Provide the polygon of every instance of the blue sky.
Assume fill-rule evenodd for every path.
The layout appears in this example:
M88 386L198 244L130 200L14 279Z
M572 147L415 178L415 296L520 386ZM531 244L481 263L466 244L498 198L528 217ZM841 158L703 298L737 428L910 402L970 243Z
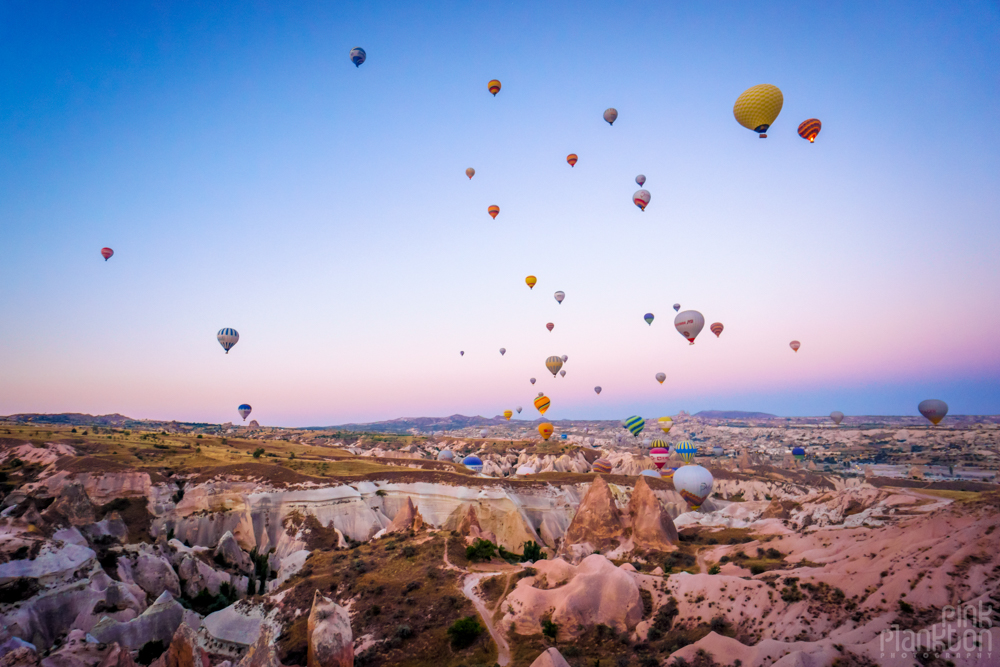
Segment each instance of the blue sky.
M552 418L606 418L713 408L759 410L783 414L913 414L922 398L943 398L955 413L1000 413L1000 267L1000 152L998 139L1000 16L994 3L843 3L828 9L811 3L731 4L378 4L204 6L9 2L0 9L0 216L9 257L0 267L0 412L45 411L120 412L138 417L225 421L246 401L263 424L302 425L456 413L495 414L534 398L533 375L553 399ZM741 91L760 82L778 85L786 102L766 141L735 123L731 106ZM727 326L718 340L706 329L691 347L671 327L675 301ZM825 123L814 146L794 134L798 123L813 116ZM240 343L226 356L213 338L226 325L240 330ZM568 354L567 378L543 377L549 354ZM653 199L644 213L630 203L640 172ZM347 56L353 46L365 47L369 60L356 69ZM609 105L621 114L612 128L600 116ZM495 98L485 88L492 77L504 84ZM106 264L98 253L106 244L117 252ZM529 292L522 279L531 272L540 282ZM495 222L485 212L491 203L502 209Z

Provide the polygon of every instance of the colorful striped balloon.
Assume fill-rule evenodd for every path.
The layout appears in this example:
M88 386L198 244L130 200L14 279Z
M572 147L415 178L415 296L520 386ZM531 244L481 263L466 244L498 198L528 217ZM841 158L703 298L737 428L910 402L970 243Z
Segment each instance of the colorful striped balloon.
M642 212L645 208L649 203L651 197L649 192L644 189L640 189L633 194L633 200L635 205L639 207Z
M675 472L677 468L666 467L666 468L661 469L661 477L664 479L672 479Z
M229 328L222 328L217 335L217 339L227 354L230 349L239 341L239 334L235 329Z
M495 79L488 82L488 89L490 93L494 96L500 91L501 87L501 82Z
M643 430L645 423L644 419L639 416L632 416L625 420L624 427L634 436L638 436Z
M668 443L660 439L656 439L651 443L652 447L650 450L650 457L651 459L658 469L662 469L669 459L669 454Z
M670 430L673 424L672 418L667 416L668 417L662 417L658 419L658 425L665 434L669 433Z
M551 403L549 398L543 395L541 395L534 400L534 404L536 408L540 413L544 415Z
M568 163L569 163L571 167L574 167L578 160L578 158L577 154L569 154L566 159Z
M545 365L552 374L554 378L559 371L563 364L563 359L559 356L551 356L546 359Z
M529 289L533 289L534 285L537 283L537 279L534 275L530 275L526 277L525 281L526 283L529 287Z
M819 119L812 118L802 122L798 127L798 133L803 139L807 139L810 143L814 143L815 139L821 130L822 124Z
M645 321L648 325L651 325L654 320L654 315L651 313L647 313L643 316Z
M238 411L244 421L245 421L246 417L251 413L252 407L248 404L242 404L238 406Z
M509 421L513 415L513 411L509 410L504 410L503 415L507 421Z
M354 47L350 52L350 58L353 63L358 67L365 62L366 58L366 53L364 49L360 47Z
M694 443L688 440L686 440L679 443L675 448L675 452L680 455L681 459L686 463L690 463L695 457L698 451Z
M600 458L595 461L592 466L593 472L600 474L610 474L613 468L612 464L608 459L604 458Z
M488 207L488 212L491 217L495 220L495 219L499 213L500 209L497 205L492 205Z
M718 338L724 329L723 323L717 322L710 325L710 331L715 334Z

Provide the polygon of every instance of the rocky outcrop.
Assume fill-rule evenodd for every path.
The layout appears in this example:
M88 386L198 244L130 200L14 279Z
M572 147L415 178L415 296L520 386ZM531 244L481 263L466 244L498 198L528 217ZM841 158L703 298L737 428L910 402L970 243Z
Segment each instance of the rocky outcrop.
M465 513L459 522L456 530L470 543L478 539L486 540L498 544L496 535L491 532L483 530L479 522L478 515L474 505L469 505Z
M249 556L241 549L232 532L226 531L220 539L215 549L214 554L215 559L237 569L246 574L253 573L254 566Z
M117 643L112 643L108 648L107 653L97 667L137 667L135 662L131 656L131 652Z
M245 649L253 645L261 635L264 616L263 608L241 601L204 617L203 628L207 637L217 642L220 647L233 647L239 650Z
M650 551L671 551L678 541L678 534L672 520L648 485L645 478L640 476L635 485L627 510L632 529L632 537L635 548Z
M196 633L185 623L181 623L174 634L166 651L149 666L152 667L210 667L210 661L207 652L199 645Z
M185 555L182 560L178 569L180 579L184 581L184 592L188 597L193 598L202 590L206 590L212 595L218 594L223 583L232 585L232 576L228 573L213 568L195 555Z
M93 523L96 519L94 507L83 486L80 482L74 480L68 482L62 486L55 500L44 512L43 516L48 522L56 524L66 524L76 526L81 526Z
M354 667L353 636L347 611L332 600L321 595L317 589L314 595L313 603L307 622L308 647L307 652L307 667Z
M626 525L609 486L602 476L598 476L591 484L564 536L560 553L566 554L577 553L591 553L596 550L612 549L618 547L626 537Z
M123 544L128 543L128 532L127 527L118 512L110 512L103 520L83 527L81 532L91 543L104 544L114 543Z
M248 650L242 659L237 663L237 667L282 667L274 645L273 635L270 629L265 626L257 640Z
M390 533L396 532L419 531L424 529L426 525L419 511L414 505L411 497L407 497L407 501L393 519L391 523L385 532Z
M24 641L17 637L12 637L0 645L0 667L38 667L39 660L36 648L33 644Z
M143 614L129 621L122 622L106 617L94 626L90 633L100 641L106 643L117 642L132 649L138 649L147 642L158 640L166 643L170 641L181 623L185 622L196 627L201 623L196 613L184 609L168 592L164 592Z
M123 554L117 561L117 570L118 578L122 581L133 582L150 596L159 596L162 592L167 591L176 598L181 596L180 584L179 579L171 564L167 558L158 554L151 545L141 544Z
M34 579L43 585L73 579L74 573L96 558L96 553L87 547L71 543L63 543L45 542L34 559L13 560L0 564L0 584L7 583L20 578Z
M542 653L532 662L530 667L571 667L565 659L559 651L555 647L551 647Z

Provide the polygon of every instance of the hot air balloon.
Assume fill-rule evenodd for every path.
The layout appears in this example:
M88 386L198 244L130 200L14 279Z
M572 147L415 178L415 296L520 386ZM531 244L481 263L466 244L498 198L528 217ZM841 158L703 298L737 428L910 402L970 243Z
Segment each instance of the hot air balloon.
M358 67L365 62L366 58L366 53L364 49L360 47L354 47L350 52L350 58L353 63Z
M252 407L248 404L242 404L238 406L238 412L241 416L245 422L247 416L251 413Z
M648 449L651 445L652 441L651 437L647 435L644 439L643 438L642 445L643 447Z
M693 510L698 510L711 493L714 481L710 472L701 466L693 465L687 465L675 470L672 476L673 485Z
M654 315L651 313L646 313L643 318L648 325L651 325L654 320Z
M505 355L506 350L504 349L506 348L500 348L499 353L500 351L501 356Z
M831 419L835 422L836 425L840 425L844 417L843 413L839 411L835 411L830 414Z
M722 323L717 322L710 325L710 331L715 334L718 338L721 334L724 329L724 327Z
M635 181L640 187L643 186L646 181L646 177L644 175L640 174L636 176Z
M668 434L673 424L672 418L668 416L658 418L657 424L664 433Z
M669 461L669 451L667 443L662 440L658 439L653 441L653 446L650 450L650 458L659 470Z
M568 355L562 355L562 357L561 358L564 363L568 362Z
M601 391L602 391L602 387L598 386L595 386L594 391L595 389L596 394L600 395Z
M555 300L560 304L562 303L565 298L565 293L561 291L557 291L554 295Z
M665 381L666 377L665 373L660 372L655 375L655 379L661 384Z
M460 351L460 356L464 356L464 351Z
M682 304L676 303L672 306L675 311L675 312L680 310Z
M797 460L804 460L806 453L803 447L794 447L792 450L793 457Z
M563 377L565 377L566 373L565 369L560 371L560 376Z
M476 473L481 473L483 466L483 462L479 457L472 455L465 457L462 461L463 466Z
M526 465L521 465L516 469L515 474L517 476L527 476L531 475L536 474L535 469L530 466Z
M509 410L504 410L503 415L507 421L509 421L513 415L513 411Z
M921 414L935 425L939 424L944 418L949 410L947 404L943 401L935 399L928 399L923 401L918 405L918 409Z
M554 327L554 323L549 322L549 323L546 324L546 328L551 332L552 331Z
M532 385L535 384L536 380L536 378L530 378L530 382Z
M529 289L533 289L534 285L537 283L537 279L534 275L530 275L526 277L525 281L526 283L529 287Z
M766 132L780 113L783 103L783 96L781 92L776 86L769 84L761 84L748 89L739 96L734 105L733 112L735 117L739 124L759 134L760 138L767 138Z
M605 110L603 116L604 120L610 124L608 125L613 125L618 116L617 110L613 108L609 108Z
M544 394L540 394L534 401L534 404L536 408L540 413L544 415L551 403L548 397L544 396Z
M230 349L239 341L239 334L235 329L229 328L222 328L217 335L217 339L227 354Z
M640 189L633 194L633 200L636 206L638 206L642 212L650 201L650 193L644 189Z
M501 82L495 79L488 82L488 89L491 94L495 97L498 92L500 91L501 87Z
M571 167L574 167L578 160L578 156L575 154L569 154L566 159L568 163Z
M465 172L470 181L475 174L475 169L470 167L465 170Z
M486 438L487 437L489 432L488 431L487 429L481 429L480 433L480 437L482 438Z
M491 217L495 220L495 219L499 213L500 209L497 205L492 205L488 207L488 212Z
M546 359L545 364L548 370L552 373L554 378L558 372L563 364L561 357L557 356L551 356Z
M681 459L686 463L690 463L695 457L698 451L694 444L690 440L686 440L679 443L675 448L675 452L680 455Z
M544 392L538 392L537 396L542 397L540 396L544 396Z
M516 411L519 415L522 411L522 407L521 406L517 406L516 409Z
M640 475L644 476L648 476L657 478L661 478L659 471L651 469L645 469L641 471Z
M538 430L543 439L547 441L550 438L554 431L553 424L545 422L538 426Z
M449 450L445 449L446 450L441 450L437 456L437 460L442 461L446 461L450 462L454 461L455 456L453 452Z
M796 340L792 340L789 344L791 348L794 352L797 352L801 346L800 342Z
M802 138L807 140L811 143L815 143L813 142L821 130L822 124L819 119L812 118L802 122L798 127L798 133Z
M714 445L712 449L713 456L719 457L724 456L725 452L724 448L718 445Z
M600 474L610 474L613 467L611 462L605 458L598 458L592 465L593 472Z
M704 317L700 312L692 310L688 310L679 313L675 318L674 323L676 330L693 345L696 337L704 327Z
M639 416L632 416L625 420L624 427L634 436L638 436L643 430L645 423L644 419Z
M102 257L107 261L115 253L112 249L108 247L104 247L101 251Z
M663 479L667 479L672 480L675 471L679 468L667 467L660 471Z

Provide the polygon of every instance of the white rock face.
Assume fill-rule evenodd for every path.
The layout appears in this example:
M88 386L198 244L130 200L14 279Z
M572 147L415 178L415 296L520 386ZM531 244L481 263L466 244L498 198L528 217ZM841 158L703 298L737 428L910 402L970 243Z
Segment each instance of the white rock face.
M238 602L230 606L206 616L203 622L204 629L209 638L223 643L246 648L255 643L261 634L261 629L265 611L261 607Z
M530 667L571 667L565 659L555 647L551 647L538 656L532 663Z
M194 628L200 627L200 617L195 613L184 609L168 592L164 592L142 615L126 622L120 622L106 617L91 629L91 634L100 641L105 643L116 642L136 650L149 641L158 640L169 643L181 622L186 622Z
M0 564L0 584L9 582L22 577L37 580L43 584L50 584L59 581L72 580L75 572L96 558L96 553L87 547L71 543L55 544L47 541L42 547L37 557L33 559L13 560Z
M254 566L248 554L242 550L231 532L227 531L220 539L213 554L227 564L247 574L253 573Z
M167 591L174 597L180 597L180 583L177 575L168 559L158 554L152 546L145 544L140 544L130 548L117 560L117 571L119 580L133 582L151 596L159 596L162 592Z

